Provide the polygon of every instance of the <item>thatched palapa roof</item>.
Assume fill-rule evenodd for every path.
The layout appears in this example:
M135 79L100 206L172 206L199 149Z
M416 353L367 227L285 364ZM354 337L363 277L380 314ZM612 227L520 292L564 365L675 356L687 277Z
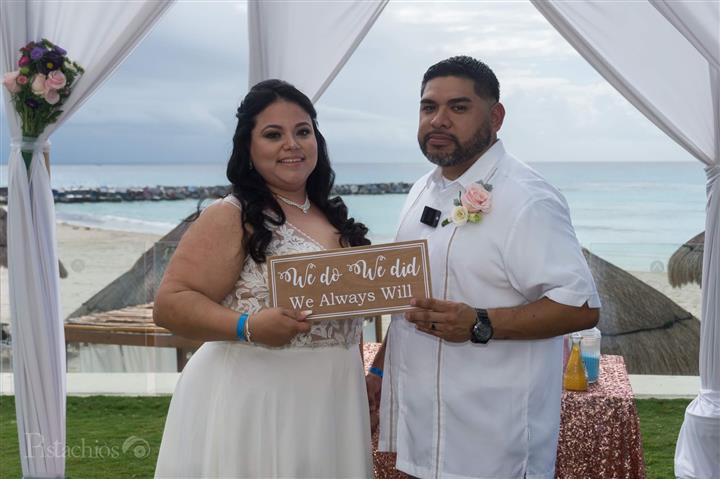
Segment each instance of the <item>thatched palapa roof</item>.
M692 314L682 308L660 292L621 269L586 250L583 250L595 280L602 304L598 327L602 333L602 354L623 355L629 374L682 375L698 375L700 323Z
M198 215L194 213L185 219L169 233L164 236L142 255L128 271L113 281L83 304L68 317L72 318L108 311L123 309L127 307L149 303L153 301L157 290L167 265L180 239L191 224L191 219Z
M668 278L671 285L676 288L694 282L701 286L704 248L704 240L705 232L702 232L691 239L681 246L671 257L668 264Z

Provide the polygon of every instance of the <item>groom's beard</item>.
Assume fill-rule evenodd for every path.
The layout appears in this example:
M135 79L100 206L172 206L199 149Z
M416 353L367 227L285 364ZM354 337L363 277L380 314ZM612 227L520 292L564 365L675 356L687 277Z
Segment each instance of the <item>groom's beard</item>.
M429 161L441 167L455 166L464 163L477 157L491 145L492 139L492 135L489 121L479 127L473 136L465 143L461 144L455 136L443 132L443 134L450 137L455 145L455 150L446 153L438 152L432 153L428 152L427 143L431 134L436 133L435 131L426 134L419 143L421 150Z

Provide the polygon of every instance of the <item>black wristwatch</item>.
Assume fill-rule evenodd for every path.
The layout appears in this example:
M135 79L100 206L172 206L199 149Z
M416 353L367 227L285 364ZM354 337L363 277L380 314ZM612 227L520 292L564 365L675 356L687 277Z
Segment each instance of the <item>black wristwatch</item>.
M486 344L493 336L493 329L487 310L476 308L476 321L471 331L471 336L470 341L473 343Z

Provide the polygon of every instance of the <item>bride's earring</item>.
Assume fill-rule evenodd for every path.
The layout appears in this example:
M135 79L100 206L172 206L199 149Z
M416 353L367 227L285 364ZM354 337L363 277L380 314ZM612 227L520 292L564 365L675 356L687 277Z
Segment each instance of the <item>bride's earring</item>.
M254 170L254 165L252 161L250 161L249 164L249 170L252 170L250 171Z

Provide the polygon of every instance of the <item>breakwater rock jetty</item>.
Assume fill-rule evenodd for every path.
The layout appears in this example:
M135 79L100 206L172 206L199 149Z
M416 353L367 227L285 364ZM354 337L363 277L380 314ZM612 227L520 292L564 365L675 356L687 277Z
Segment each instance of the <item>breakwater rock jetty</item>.
M230 186L148 186L146 187L132 187L124 188L114 187L53 189L53 195L56 203L118 202L135 201L166 201L223 197L230 192ZM407 194L413 184L402 182L394 182L390 183L350 184L336 185L332 191L332 195L371 195L394 194ZM0 187L0 204L7 204L8 187Z

